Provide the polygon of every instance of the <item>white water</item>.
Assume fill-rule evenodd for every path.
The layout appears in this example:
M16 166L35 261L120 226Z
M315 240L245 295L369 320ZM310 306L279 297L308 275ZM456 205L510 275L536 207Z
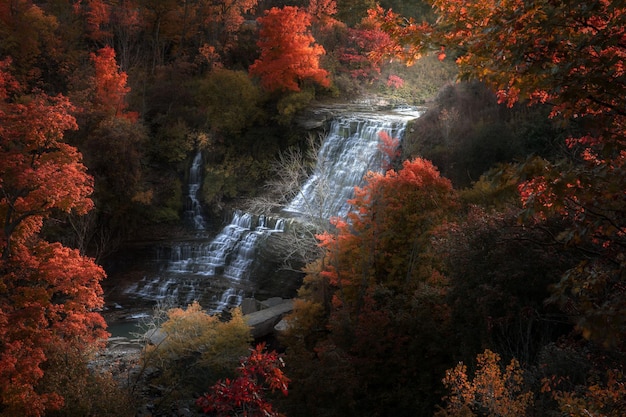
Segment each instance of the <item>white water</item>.
M200 299L202 306L214 312L220 312L227 308L239 305L245 294L245 289L250 286L250 274L254 270L259 244L272 233L279 233L283 231L284 223L283 219L269 219L263 216L257 216L237 211L228 225L212 240L200 238L193 240L173 243L170 248L162 248L159 254L159 259L165 266L158 276L146 277L126 290L126 294L132 295L146 300L166 301L170 304L184 305Z
M212 241L199 236L194 240L174 243L159 256L165 267L158 276L146 277L126 290L127 294L149 300L165 300L174 304L183 305L199 299L201 305L213 312L220 312L227 308L239 305L244 297L254 290L254 272L258 264L258 250L263 241L272 233L281 233L284 229L284 219L268 218L238 211L234 213L231 221ZM381 131L394 138L402 139L407 121L420 116L413 111L406 114L401 112L382 114L354 114L334 120L319 152L317 164L313 174L303 186L301 192L284 210L292 216L328 219L334 216L346 216L349 209L348 201L353 195L354 187L362 185L364 175L369 171L382 171L386 156L379 148ZM206 227L197 196L201 183L202 156L198 151L190 168L187 218L197 231L202 232Z
M189 173L188 191L184 217L187 223L191 225L196 230L206 230L206 223L202 213L202 208L197 196L202 182L202 154L199 150L194 157Z
M386 162L386 155L379 149L381 144L380 135L384 132L392 138L403 138L407 120L403 117L378 117L357 115L345 118L335 119L319 152L316 167L313 174L302 187L301 191L284 210L289 213L296 213L301 216L328 219L335 216L346 217L350 208L348 201L353 197L355 186L361 186L368 171L381 172Z

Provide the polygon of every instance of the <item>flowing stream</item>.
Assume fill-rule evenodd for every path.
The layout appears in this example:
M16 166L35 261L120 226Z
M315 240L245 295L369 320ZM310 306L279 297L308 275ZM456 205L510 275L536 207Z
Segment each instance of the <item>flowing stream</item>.
M263 242L273 233L282 233L285 229L285 218L272 218L236 211L229 222L216 237L210 238L206 232L206 223L197 194L201 185L202 157L199 151L195 156L190 168L185 220L196 232L194 238L159 248L157 262L162 266L158 273L144 278L128 287L125 292L127 296L143 300L164 301L174 305L185 305L195 300L212 312L220 312L227 308L239 305L244 297L253 296L257 288L258 279L255 275L262 263L258 255ZM334 118L319 151L316 168L297 196L283 211L284 216L299 218L314 217L328 219L334 216L346 216L350 207L347 201L353 196L354 187L362 185L364 175L369 171L381 171L387 162L385 153L381 151L381 132L401 140L408 121L419 117L419 112L412 110L380 113L356 113Z

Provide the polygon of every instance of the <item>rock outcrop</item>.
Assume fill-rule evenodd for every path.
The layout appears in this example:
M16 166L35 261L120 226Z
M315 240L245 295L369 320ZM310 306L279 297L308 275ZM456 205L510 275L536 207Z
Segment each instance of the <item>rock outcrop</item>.
M282 299L271 299L261 303L262 307L264 303L269 306L248 314L244 316L247 321L247 323L251 328L251 333L254 338L258 338L270 335L274 333L274 328L282 319L285 315L293 310L293 299Z

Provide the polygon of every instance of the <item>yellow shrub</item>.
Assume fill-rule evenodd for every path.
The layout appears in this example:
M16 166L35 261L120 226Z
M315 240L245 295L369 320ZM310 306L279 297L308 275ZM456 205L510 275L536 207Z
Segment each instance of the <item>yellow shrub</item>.
M160 344L148 346L143 356L144 366L157 369L159 376L155 382L166 388L169 399L190 398L193 392L201 392L220 379L233 376L241 358L247 356L251 339L250 331L240 310L235 308L229 321L221 321L219 317L207 314L198 303L194 302L185 309L179 308L170 309L167 313L168 318L161 326L164 336Z

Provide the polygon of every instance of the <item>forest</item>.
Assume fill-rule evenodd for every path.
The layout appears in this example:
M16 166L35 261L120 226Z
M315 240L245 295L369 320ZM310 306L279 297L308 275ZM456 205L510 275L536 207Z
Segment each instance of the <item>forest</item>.
M626 4L617 0L284 0L0 0L0 417L97 416L473 417L626 417ZM320 224L297 244L309 249L292 263L300 266L301 280L285 330L273 340L254 340L240 308L218 316L208 314L199 303L168 308L154 316L166 342L146 346L129 369L114 374L94 361L109 337L103 314L108 270L131 241L177 235L183 222L184 189L193 155L200 149L203 157L201 203L214 224L233 208L244 206L268 209L282 197L267 191L286 177L296 186L313 161L305 156L291 173L285 155L306 155L314 146L297 119L313 106L373 98L426 109L402 138L381 137L381 147L391 161L383 173L367 173L363 186L355 188L349 215Z

